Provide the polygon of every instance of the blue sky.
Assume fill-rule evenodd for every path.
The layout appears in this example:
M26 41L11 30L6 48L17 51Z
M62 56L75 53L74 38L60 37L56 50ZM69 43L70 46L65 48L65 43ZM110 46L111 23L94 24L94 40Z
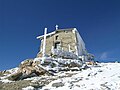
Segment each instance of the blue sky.
M88 52L93 53L98 61L102 61L106 62L111 61L116 61L116 60L120 61L120 8L120 1L118 0L0 0L0 70L2 70L15 67L19 65L19 63L25 59L30 58L34 58L39 50L39 46L40 42L35 38L39 35L42 35L43 33L44 28L47 27L49 32L53 31L55 29L55 25L58 24L60 29L61 28L67 28L76 27L79 31L81 35L85 42Z

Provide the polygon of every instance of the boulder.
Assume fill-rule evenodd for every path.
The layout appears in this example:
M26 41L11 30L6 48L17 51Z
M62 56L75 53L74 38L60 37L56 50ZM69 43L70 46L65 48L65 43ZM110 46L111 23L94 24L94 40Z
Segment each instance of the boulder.
M19 68L17 72L13 74L11 74L8 78L9 80L13 80L14 81L23 79L35 76L46 75L54 75L48 71L44 69L40 66L40 61L35 61L32 59L28 59L24 61L19 65Z
M56 87L56 88L64 86L64 83L60 82L55 82L57 83L53 83L52 86L52 87Z
M22 72L18 72L14 74L13 74L8 77L8 79L13 81L20 80L21 75L22 77Z

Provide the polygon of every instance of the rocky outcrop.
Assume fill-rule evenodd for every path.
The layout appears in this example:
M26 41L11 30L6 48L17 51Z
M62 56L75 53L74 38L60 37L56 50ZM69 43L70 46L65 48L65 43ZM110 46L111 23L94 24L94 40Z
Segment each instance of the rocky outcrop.
M42 68L42 66L40 66L40 61L35 61L32 59L28 59L24 61L19 65L19 68L17 72L13 74L12 74L7 78L10 80L17 81L15 80L20 80L31 77L35 76L46 75L51 75L53 74L48 71Z
M62 71L77 71L81 70L82 62L80 60L64 59L58 59L60 60L56 59L53 59L49 57L50 58L45 57L47 58L42 58L28 59L22 62L21 63L18 68L17 72L12 74L8 77L8 79L14 81L21 80L32 77L36 76L47 75L53 75L53 73L56 73Z

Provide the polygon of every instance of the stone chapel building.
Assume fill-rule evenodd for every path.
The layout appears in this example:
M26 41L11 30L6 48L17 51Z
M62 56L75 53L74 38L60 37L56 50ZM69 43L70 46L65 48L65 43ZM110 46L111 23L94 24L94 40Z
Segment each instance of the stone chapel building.
M46 35L46 39L45 43L46 41L45 50L45 54L49 56L51 56L53 53L53 50L58 50L57 52L58 54L58 51L62 51L67 53L67 52L71 54L73 54L79 57L84 56L88 56L87 49L86 51L85 44L77 29L75 28L60 29L59 30L57 26L56 29L57 30L52 31L54 32L48 33ZM37 57L41 57L42 55L43 50L42 46L43 48L44 35L40 35L42 36L38 36L37 39L39 39L41 41L40 50L37 56ZM67 55L68 57L71 55ZM56 52L54 53L55 55L56 53Z

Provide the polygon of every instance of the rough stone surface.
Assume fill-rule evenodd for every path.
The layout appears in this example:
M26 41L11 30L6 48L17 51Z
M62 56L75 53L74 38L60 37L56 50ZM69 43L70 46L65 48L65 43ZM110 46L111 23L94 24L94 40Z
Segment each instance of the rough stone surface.
M23 90L21 89L30 85L30 81L26 80L24 80L20 81L22 80L14 82L8 83L4 83L0 82L0 90Z
M40 64L40 62L39 61L35 61L32 59L28 59L26 60L19 65L19 68L17 72L18 73L12 74L7 78L10 80L17 81L15 80L20 80L31 77L35 76L46 75L51 75L51 73L50 73L46 70L39 66Z
M4 71L0 71L0 76L4 76L5 74L9 74L11 73L5 70Z
M52 86L53 87L57 87L55 88L60 87L64 86L64 83L60 82L55 82L57 83L53 83Z
M22 77L22 72L18 72L14 74L12 74L12 75L8 77L8 79L13 81L20 80L21 75Z
M64 31L56 32L56 34L55 35L51 35L51 36L46 38L46 53L47 55L51 55L51 49L53 45L54 47L55 43L56 42L60 42L61 44L61 48L63 48L63 50L68 51L69 51L68 43L70 46L70 50L71 48L72 52L76 52L75 46L76 44L76 39L75 41L76 37L76 34L71 31L73 30L68 30L66 34ZM41 52L39 52L37 56L37 57L41 57ZM56 40L55 38L57 34L59 38ZM40 47L43 47L43 43L41 43Z

